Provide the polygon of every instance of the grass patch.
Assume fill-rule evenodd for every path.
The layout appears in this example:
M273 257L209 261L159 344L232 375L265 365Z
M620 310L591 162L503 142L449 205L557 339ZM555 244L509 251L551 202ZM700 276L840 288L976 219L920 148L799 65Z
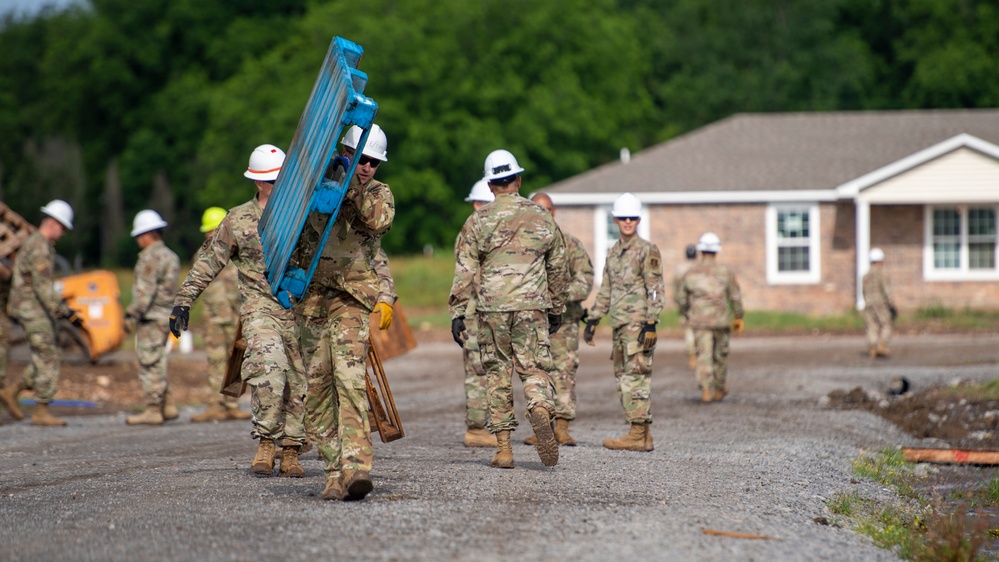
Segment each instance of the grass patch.
M901 497L912 499L919 499L919 495L911 484L916 478L912 473L913 464L905 461L900 449L888 448L875 455L869 454L862 455L853 462L853 473L857 476L867 478L878 482L884 485L894 487Z
M999 377L982 383L975 383L971 382L963 383L957 386L947 387L943 390L950 393L954 396L966 399L970 402L981 402L999 399Z

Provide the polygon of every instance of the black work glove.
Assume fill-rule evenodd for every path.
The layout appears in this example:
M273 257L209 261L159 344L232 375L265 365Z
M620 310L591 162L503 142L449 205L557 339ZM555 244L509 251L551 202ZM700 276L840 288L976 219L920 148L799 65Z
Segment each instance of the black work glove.
M889 309L891 319L893 322L897 319L898 313L898 312L895 306L891 305L890 304Z
M76 311L70 308L70 312L64 317L75 327L81 329L83 328L83 321Z
M648 351L653 349L657 341L656 324L655 322L649 321L643 325L639 334L639 342L643 345L643 350Z
M562 319L561 315L548 313L548 320L549 324L548 331L549 335L553 334L558 331L562 323Z
M464 322L464 317L458 317L451 320L451 331L454 341L461 347L463 348L464 342L460 334L466 330Z
M589 317L589 313L588 309L583 309L583 313L580 319L580 322L585 323L587 323Z
M595 330L599 320L595 319L587 320L586 326L583 332L583 338L585 342L589 345L594 346L593 339L595 334Z
M175 306L172 310L169 320L169 327L170 331L175 337L179 338L182 332L187 330L189 321L190 306Z

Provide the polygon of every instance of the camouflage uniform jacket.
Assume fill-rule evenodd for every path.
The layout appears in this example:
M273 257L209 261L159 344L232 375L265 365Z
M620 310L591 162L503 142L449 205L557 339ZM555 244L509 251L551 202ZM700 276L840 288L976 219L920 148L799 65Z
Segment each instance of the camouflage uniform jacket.
M875 306L881 305L892 306L893 301L891 292L890 283L886 274L883 266L872 266L862 279L862 287L864 299L866 305Z
M324 309L324 290L328 289L344 291L352 296L370 312L383 294L383 280L376 271L375 262L380 246L380 237L390 229L395 213L394 197L388 185L373 179L362 187L355 176L333 226L308 290L298 310L301 314L314 317L321 316ZM320 239L324 221L314 213L309 218L304 228L301 250L307 254L314 253Z
M175 306L190 306L219 274L231 260L238 270L239 289L242 296L240 315L245 316L259 312L267 312L285 318L289 314L272 294L266 277L263 250L258 231L258 224L263 210L255 196L251 201L231 209L210 238L205 241L191 270L178 292L174 302Z
M653 322L657 322L665 303L661 253L656 245L635 235L628 242L620 238L608 252L603 273L603 280L589 316L591 320L598 320L609 313L612 327L616 328L630 324Z
M682 289L683 276L694 266L696 262L692 260L688 260L680 263L674 270L673 285L673 294L674 302L678 302L677 299Z
M377 302L383 302L393 306L398 298L394 291L394 279L392 278L387 255L381 247L379 246L373 266L379 281L379 292Z
M483 312L507 312L525 310L549 310L558 314L564 312L569 280L563 237L551 216L545 209L515 193L497 194L495 201L474 212L466 221L456 243L456 266L448 308L452 319L464 315L469 300L473 295L477 297L477 310Z
M715 329L731 327L733 313L735 318L741 319L744 313L741 297L741 290L733 272L726 266L711 260L701 260L688 270L682 279L679 290L674 297L681 315L688 317L689 327Z
M205 315L209 324L215 325L236 324L239 319L239 312L241 304L241 298L238 283L238 272L234 264L230 261L205 290L202 296L202 300L205 306Z
M138 320L167 320L170 315L176 290L179 273L179 257L159 239L140 251L134 271L134 281L131 302L127 308L126 315Z
M54 245L37 231L28 237L20 247L14 262L10 300L11 315L16 318L27 319L41 318L47 316L53 320L68 316L71 311L54 287L54 276L55 256Z
M569 279L566 310L563 316L563 323L578 322L582 317L583 310L582 303L589 295L592 289L594 280L594 272L591 260L580 240L571 234L563 232L564 241L566 250Z

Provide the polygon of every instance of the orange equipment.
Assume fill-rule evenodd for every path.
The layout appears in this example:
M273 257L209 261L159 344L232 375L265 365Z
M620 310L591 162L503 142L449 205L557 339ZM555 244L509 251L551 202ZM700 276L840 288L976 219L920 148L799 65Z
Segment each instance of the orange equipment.
M92 361L96 361L101 355L118 349L124 337L124 319L117 279L111 271L97 270L57 279L54 286L71 308L80 315L84 323L84 330L77 330L71 326L60 326L61 329L75 330L72 337L84 346Z

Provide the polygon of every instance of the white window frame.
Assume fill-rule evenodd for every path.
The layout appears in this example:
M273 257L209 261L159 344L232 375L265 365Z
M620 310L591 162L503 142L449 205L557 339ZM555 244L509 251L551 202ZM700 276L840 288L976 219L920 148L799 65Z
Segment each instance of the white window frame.
M767 281L769 285L816 284L821 281L821 236L819 203L779 203L771 204L766 208L765 227ZM782 272L778 270L778 256L779 240L777 234L777 222L778 212L784 210L807 210L809 221L809 227L810 235L808 241L810 270L806 272Z
M594 256L595 285L599 287L603 278L603 270L606 259L607 253L613 243L608 236L608 225L611 220L611 205L599 205L594 208ZM648 206L643 206L640 215L641 219L637 231L638 236L646 240L650 240L650 223Z
M997 256L995 268L989 270L979 269L971 269L969 257L968 211L972 208L991 208L999 221L999 206L987 204L952 204L950 205L925 205L924 210L924 245L923 250L924 280L929 281L992 281L999 280L999 256ZM934 267L933 230L933 212L938 209L953 209L958 211L960 227L959 267L955 269L938 269ZM997 228L996 241L997 253L999 253L999 228Z

